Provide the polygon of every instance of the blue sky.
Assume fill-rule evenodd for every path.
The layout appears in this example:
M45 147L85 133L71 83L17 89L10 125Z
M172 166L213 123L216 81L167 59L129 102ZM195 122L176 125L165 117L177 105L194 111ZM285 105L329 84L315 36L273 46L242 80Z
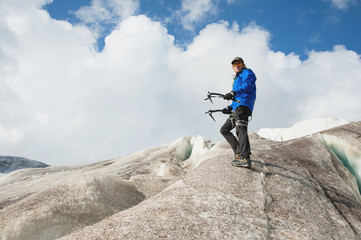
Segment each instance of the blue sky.
M361 52L361 4L359 0L350 1L312 0L274 0L270 1L260 0L235 0L231 1L219 0L211 2L212 8L192 23L191 29L186 29L182 24L181 19L177 14L182 8L182 1L178 0L159 1L139 0L139 8L135 11L135 15L144 14L155 21L161 22L167 29L169 33L175 37L175 41L179 46L186 47L193 39L207 24L221 21L236 22L242 27L253 22L266 29L271 33L270 45L273 50L288 53L294 52L304 60L307 56L307 52L311 50L325 51L331 49L335 45L341 44L359 53ZM77 25L82 21L77 18L75 12L82 7L91 5L92 0L55 0L44 7L54 19L65 20ZM104 29L98 41L100 51L104 46L104 37L114 29L116 22L111 23L107 21L101 23ZM202 1L206 4L212 1Z
M287 128L298 122L311 119L335 118L347 121L361 121L361 99L360 0L272 0L164 0L160 1L142 0L0 0L0 155L21 156L54 165L63 165L96 161L128 155L140 150L172 141L183 136L202 136L215 142L223 140L219 130L227 116L214 113L216 123L204 113L210 109L222 109L231 103L218 99L213 104L203 101L208 91L224 93L230 92L233 74L230 62L235 56L243 57L247 66L253 70L257 77L257 98L249 130L255 132L263 128Z

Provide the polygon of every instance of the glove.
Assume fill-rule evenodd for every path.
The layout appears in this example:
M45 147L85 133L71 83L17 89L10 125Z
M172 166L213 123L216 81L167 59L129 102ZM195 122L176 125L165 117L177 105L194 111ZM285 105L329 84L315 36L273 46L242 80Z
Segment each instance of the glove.
M233 109L231 108L233 107L229 106L227 107L223 109L222 108L222 113L225 114L231 114Z
M231 100L234 99L235 95L236 95L234 91L232 91L228 93L223 96L223 99L227 100Z

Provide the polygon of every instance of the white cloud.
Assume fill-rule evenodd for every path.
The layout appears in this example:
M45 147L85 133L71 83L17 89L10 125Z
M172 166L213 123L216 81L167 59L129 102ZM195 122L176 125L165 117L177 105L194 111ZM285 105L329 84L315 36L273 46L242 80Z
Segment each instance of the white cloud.
M178 16L181 20L183 27L188 30L193 30L194 28L194 24L196 24L200 22L202 22L210 15L215 15L217 12L217 5L215 4L215 0L182 0L182 9L177 12Z
M357 2L354 0L327 0L325 1L331 2L332 6L339 9L347 9L351 4Z
M120 20L130 16L134 14L137 10L139 6L139 1L133 0L92 0L91 5L82 7L75 12L76 16L84 22L86 23L105 22L114 21L118 22Z
M22 141L24 137L22 133L17 129L6 129L4 126L0 125L0 142L2 145L15 144L16 144Z
M324 42L322 40L322 35L320 33L317 33L313 34L311 38L308 40L312 43L320 43Z
M75 16L79 19L85 24L91 27L95 32L100 33L104 30L104 26L107 24L118 24L121 20L133 15L135 13L136 13L139 7L139 0L92 0L91 5L82 7L75 12Z
M249 128L254 131L266 127L289 127L297 121L315 117L334 117L351 121L360 120L361 112L359 92L361 80L361 64L359 54L338 45L331 51L319 52L311 51L307 60L301 61L298 55L272 51L269 46L270 33L253 23L239 31L236 23L230 26L226 22L207 25L184 51L174 46L174 40L161 25L145 16L133 16L123 19L116 29L105 39L105 49L96 53L92 47L97 37L87 29L73 26L67 22L52 20L45 11L34 8L19 10L12 1L0 6L0 63L0 113L1 155L14 155L26 157L57 165L86 162L121 156L148 147L171 141L181 136L200 134L215 141L222 139L218 131L226 116L215 114L216 123L203 113L209 109L225 107L228 103L218 99L214 105L203 101L207 91L228 92L231 87L233 73L230 66L230 60L236 56L243 56L248 67L254 70L258 78L257 83L258 93L253 120Z
M305 98L304 104L301 108L303 114L303 118L308 118L312 116L318 117L319 116L323 117L330 115L337 114L337 117L341 119L346 117L355 120L360 118L358 113L361 109L358 103L361 102L361 97L358 93L361 88L361 66L360 55L352 51L347 50L344 46L340 45L334 47L333 51L321 52L310 51L308 60L304 62L303 70L305 79L304 84L308 87L304 94Z

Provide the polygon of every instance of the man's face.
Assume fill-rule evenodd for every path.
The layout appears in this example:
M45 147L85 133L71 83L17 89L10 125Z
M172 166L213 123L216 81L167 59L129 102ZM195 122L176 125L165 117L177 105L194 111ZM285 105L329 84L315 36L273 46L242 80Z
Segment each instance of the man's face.
M234 71L237 73L241 71L242 71L243 67L244 69L244 64L243 66L242 62L238 61L234 61L236 62L233 62L232 66Z

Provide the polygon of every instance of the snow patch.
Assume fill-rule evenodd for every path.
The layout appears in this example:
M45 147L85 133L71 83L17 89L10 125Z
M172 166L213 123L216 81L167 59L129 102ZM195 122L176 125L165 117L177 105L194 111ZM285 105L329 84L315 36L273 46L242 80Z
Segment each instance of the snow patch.
M262 137L265 138L276 141L284 141L293 139L298 138L309 135L335 127L343 125L349 123L349 122L342 120L331 118L323 118L321 119L312 119L296 123L292 127L288 128L263 128L259 130L257 134Z

